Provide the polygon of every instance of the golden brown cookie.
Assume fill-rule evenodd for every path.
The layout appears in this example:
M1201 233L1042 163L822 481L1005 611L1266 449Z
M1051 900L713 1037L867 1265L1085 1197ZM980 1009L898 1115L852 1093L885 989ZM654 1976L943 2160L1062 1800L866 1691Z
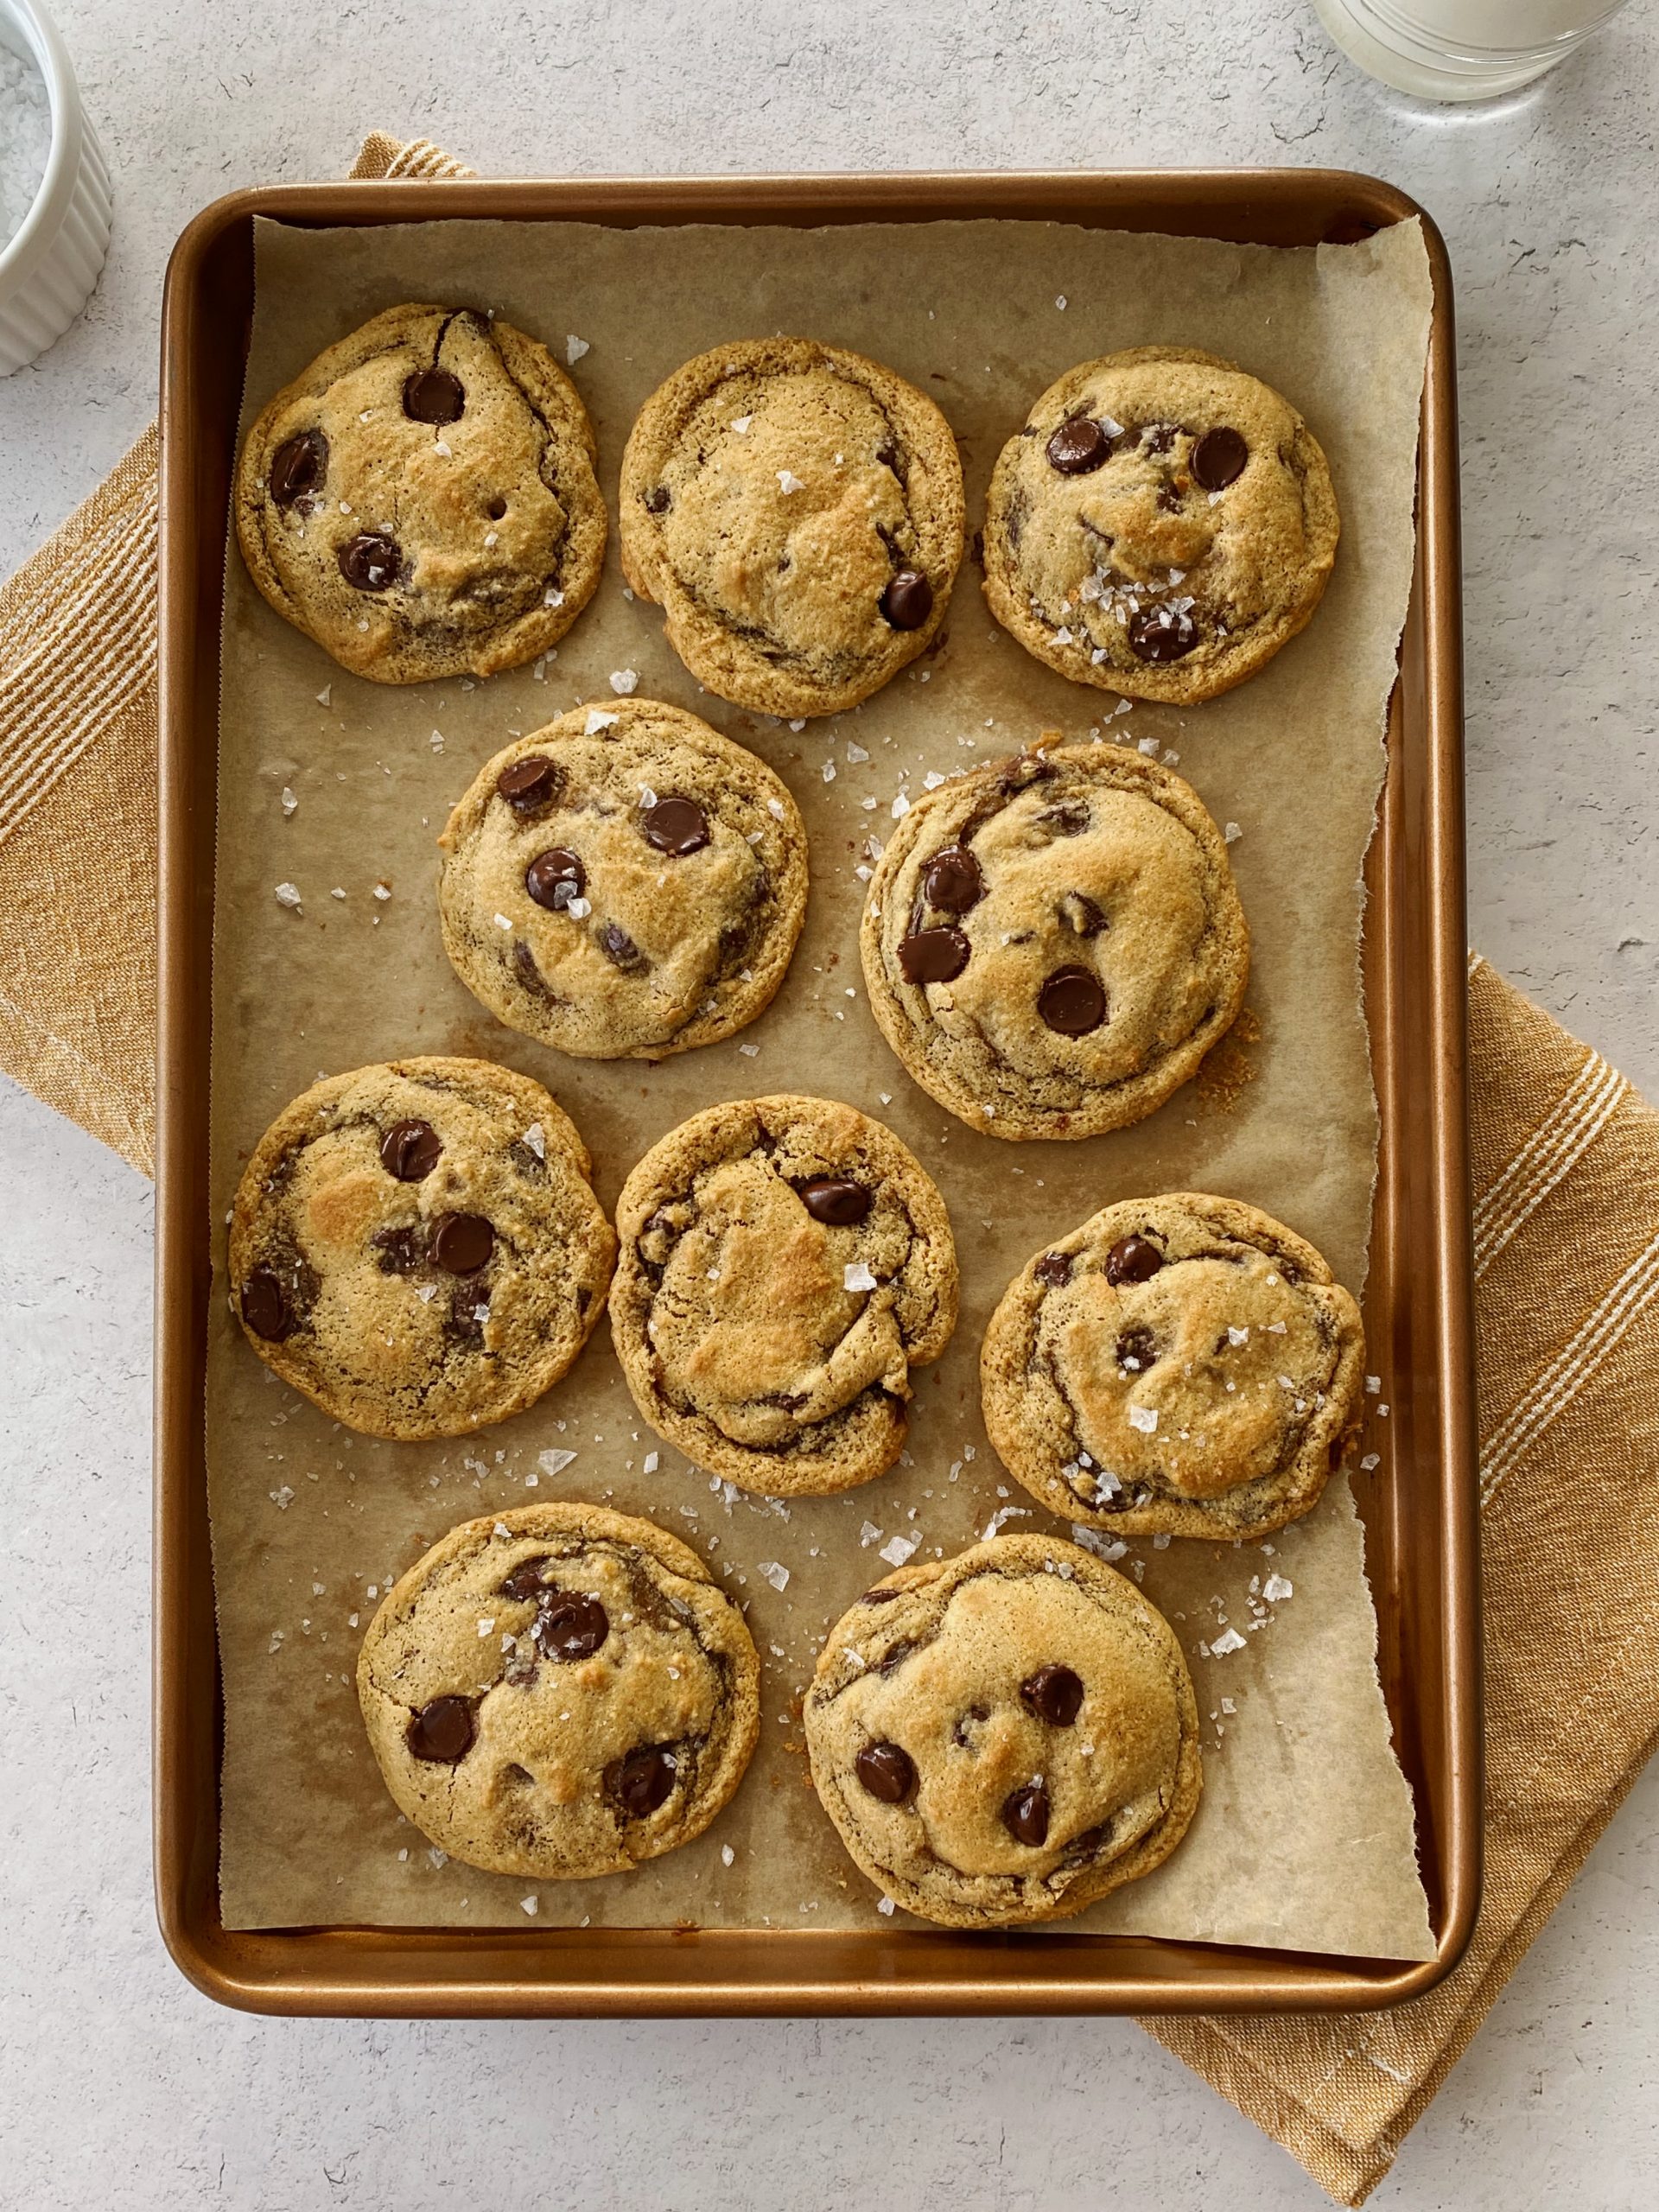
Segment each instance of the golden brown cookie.
M352 672L386 683L408 683L469 671L481 677L534 658L562 638L595 590L602 565L607 521L593 470L594 434L576 389L540 343L476 310L410 305L385 311L326 351L264 409L245 440L233 497L238 534L251 575L270 604Z
M1325 456L1302 418L1279 394L1226 360L1191 349L1151 346L1116 353L1074 367L1047 390L997 461L988 499L984 531L984 592L994 615L1035 657L1071 678L1139 698L1193 704L1245 681L1306 625L1321 598L1333 564L1340 524Z
M364 1433L409 1440L462 1434L524 1410L567 1372L599 1319L613 1262L615 1239L588 1180L592 1164L574 1125L541 1085L508 1069L470 1058L420 1057L365 1067L317 1083L281 1113L252 1154L236 1196L229 1236L230 1299L251 1344L272 1370L332 1416Z
M1125 1535L1159 1533L1224 1540L1254 1538L1277 1529L1313 1507L1359 1421L1364 1351L1360 1311L1315 1248L1254 1206L1190 1192L1111 1205L1034 1256L1008 1287L987 1329L981 1363L983 1414L992 1444L1011 1473L1051 1511Z
M909 1151L881 1124L838 1102L785 1095L715 1106L672 1129L633 1168L617 1202L620 1258L609 1305L613 1342L632 1394L645 1421L702 1469L769 1495L836 1492L871 1479L895 1461L905 1440L910 1369L938 1358L956 1325L958 1277L950 1224L940 1192Z
M939 632L963 546L961 467L950 427L931 401L893 372L853 352L803 339L777 338L723 345L684 364L646 402L626 443L620 495L623 567L634 590L663 606L669 639L694 676L716 695L751 709L792 717L833 714L867 698L930 645Z
M759 760L687 712L649 700L624 699L576 709L498 753L480 772L444 830L439 900L445 950L467 987L503 1022L578 1057L660 1058L730 1036L766 1009L782 982L805 915L807 836L789 789Z
M1131 1583L1077 1547L1054 1538L1024 1535L982 1543L945 1561L906 1566L868 1591L831 1630L804 1704L804 1725L814 1787L853 1859L887 1896L912 1913L949 1926L984 1929L1068 1916L1161 1863L1183 1838L1203 1786L1195 1699L1184 1655L1168 1623Z
M356 1679L371 1745L390 1792L406 1817L448 1854L485 1870L545 1879L585 1878L626 1871L699 1836L735 1792L754 1747L759 1726L757 1654L741 1613L687 1545L650 1522L581 1503L549 1503L482 1517L455 1527L392 1587L372 1622L359 1654Z
M1098 744L1024 754L954 778L920 798L899 820L868 886L860 946L871 1006L881 1032L916 1082L969 1126L1007 1139L1082 1138L1128 1124L1153 1112L1186 1079L1236 1016L1249 978L1249 938L1222 836L1193 790L1178 777L1137 754Z

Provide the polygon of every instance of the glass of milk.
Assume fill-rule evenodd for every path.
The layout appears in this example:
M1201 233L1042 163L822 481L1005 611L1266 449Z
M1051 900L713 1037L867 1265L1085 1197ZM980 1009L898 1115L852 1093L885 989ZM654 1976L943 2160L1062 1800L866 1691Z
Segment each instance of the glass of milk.
M1417 98L1441 101L1476 101L1513 92L1552 68L1624 6L1626 0L1313 0L1328 35L1353 60L1380 80Z

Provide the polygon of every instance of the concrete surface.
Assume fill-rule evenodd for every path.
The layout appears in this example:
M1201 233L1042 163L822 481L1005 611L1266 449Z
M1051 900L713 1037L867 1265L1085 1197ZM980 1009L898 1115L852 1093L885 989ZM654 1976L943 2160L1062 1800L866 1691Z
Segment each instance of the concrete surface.
M136 435L153 408L159 277L171 239L201 203L238 183L340 171L367 127L430 135L494 172L1286 162L1346 165L1385 174L1422 198L1448 235L1459 282L1465 457L1472 933L1487 955L1658 1094L1659 842L1654 782L1659 267L1652 250L1659 21L1639 6L1545 85L1481 113L1421 110L1356 75L1294 0L639 0L632 5L341 0L327 10L263 0L61 0L57 10L117 175L118 228L105 282L83 321L37 366L0 386L0 573L38 543ZM1293 2164L1126 2022L481 2026L264 2024L218 2013L177 1979L155 1936L148 1885L147 1584L149 1191L116 1160L36 1103L0 1083L0 1428L9 1536L0 1554L4 1964L0 1965L0 2206L151 2212L210 2202L251 2212L531 2203L576 2208L1069 2208L1309 2207L1325 2200ZM1659 2195L1653 2050L1659 2006L1659 1772L1645 1777L1373 2202L1382 2208L1637 2208Z

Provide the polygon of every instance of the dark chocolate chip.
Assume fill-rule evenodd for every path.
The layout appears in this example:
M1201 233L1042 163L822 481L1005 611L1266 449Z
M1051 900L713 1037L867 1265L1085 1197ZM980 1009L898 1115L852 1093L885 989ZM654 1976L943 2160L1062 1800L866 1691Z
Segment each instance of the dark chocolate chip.
M1087 938L1098 934L1108 926L1107 918L1100 907L1084 894L1072 890L1063 895L1059 902L1059 912L1062 918L1076 935Z
M874 1200L870 1191L844 1176L815 1178L797 1186L805 1209L815 1219L828 1225L849 1226L862 1221L868 1215Z
M666 486L661 485L653 487L645 494L644 503L650 512L660 514L667 510L671 504L671 493Z
M543 1554L521 1561L507 1575L499 1586L499 1594L521 1602L540 1599L546 1588L542 1580L543 1571L551 1564L550 1556Z
M647 842L658 850L671 856L683 857L706 846L709 842L709 823L702 807L694 801L682 797L667 797L658 800L643 814L642 827Z
M638 969L645 964L637 944L618 923L613 921L605 923L600 932L598 942L602 951L616 966L625 970Z
M411 1226L385 1228L374 1232L369 1239L370 1244L380 1255L378 1263L382 1272L397 1274L408 1274L417 1266L421 1255L416 1230Z
M563 784L563 772L557 764L543 756L530 755L513 760L498 775L496 791L515 811L529 813L555 797Z
M1067 837L1082 835L1090 828L1090 817L1087 806L1078 803L1064 803L1042 812L1037 818L1037 826L1046 829L1052 836Z
M1091 473L1103 466L1112 452L1113 441L1100 422L1083 414L1068 419L1058 425L1047 442L1046 453L1051 465L1059 473L1071 475Z
M656 1810L666 1801L673 1789L677 1770L673 1755L662 1745L640 1745L632 1750L610 1770L608 1778L613 1793L626 1816L642 1819Z
M931 613L934 602L933 588L925 576L918 571L906 567L893 575L880 597L880 611L890 626L899 631L913 631L925 626Z
M1055 1663L1044 1666L1020 1684L1020 1698L1031 1712L1045 1722L1056 1726L1071 1726L1077 1718L1084 1699L1084 1686L1080 1678L1072 1669Z
M550 1658L571 1662L590 1656L606 1643L610 1625L606 1609L598 1599L586 1592L554 1591L543 1597L531 1633L537 1646Z
M366 592L378 593L391 588L397 582L402 564L402 551L394 539L382 532L364 532L346 542L339 549L338 564L346 580L356 588Z
M531 899L546 909L558 912L585 891L586 872L579 857L566 849L553 848L536 856L526 869L524 878L525 889Z
M1144 433L1147 451L1160 454L1172 451L1177 432L1177 426L1166 423L1148 426Z
M277 1275L267 1267L255 1267L242 1288L240 1303L242 1316L247 1325L264 1340L283 1341L290 1332L295 1322Z
M1190 613L1160 606L1133 616L1127 632L1131 649L1141 660L1156 664L1172 663L1184 657L1199 644L1199 632Z
M866 1790L882 1802L898 1806L913 1796L917 1784L916 1769L909 1755L896 1743L885 1741L867 1745L858 1752L855 1761L856 1776Z
M1114 1285L1127 1282L1142 1283L1159 1271L1166 1262L1166 1254L1147 1236L1133 1232L1116 1241L1108 1250L1105 1269L1108 1282Z
M384 1135L379 1149L380 1161L387 1173L402 1182L418 1182L429 1174L437 1165L443 1149L442 1141L429 1123L417 1118L397 1121Z
M908 982L919 984L949 982L961 973L968 963L971 946L962 930L948 926L917 932L902 941L898 950L899 963Z
M270 464L267 486L276 506L285 510L321 491L326 477L329 442L321 429L310 429L289 438L277 449Z
M1249 458L1249 448L1243 436L1231 427L1224 426L1206 432L1196 443L1191 456L1192 474L1206 492L1218 492L1235 481L1242 473Z
M432 1257L440 1268L460 1277L476 1274L488 1263L493 1250L494 1232L491 1223L480 1215L457 1211L441 1217L432 1240Z
M877 1606L895 1601L903 1593L899 1590L883 1587L877 1587L862 1594L859 1602L868 1606Z
M926 868L923 881L924 894L929 905L949 912L960 913L969 911L984 893L982 872L972 854L955 845L940 850Z
M1002 1821L1014 1840L1032 1847L1039 1847L1046 1842L1049 1828L1050 1804L1047 1792L1039 1782L1021 1786L1009 1794L1001 1808Z
M1065 966L1052 972L1043 982L1038 995L1038 1010L1045 1024L1057 1033L1070 1036L1082 1036L1098 1027L1107 1016L1107 995L1098 978L1089 969L1077 966Z
M405 381L402 397L404 412L410 420L435 425L452 423L461 418L465 406L465 391L461 380L451 371L434 365L413 372Z
M1073 1264L1071 1257L1065 1253L1051 1252L1043 1255L1033 1263L1033 1273L1037 1280L1052 1287L1062 1287L1071 1281Z
M988 1708L982 1704L976 1703L969 1707L952 1725L952 1739L959 1746L965 1749L972 1749L972 1730L976 1726L983 1724L989 1717Z
M406 1732L407 1745L414 1757L426 1763L455 1764L468 1752L475 1738L476 1726L473 1700L464 1695L448 1694L430 1700L411 1716Z

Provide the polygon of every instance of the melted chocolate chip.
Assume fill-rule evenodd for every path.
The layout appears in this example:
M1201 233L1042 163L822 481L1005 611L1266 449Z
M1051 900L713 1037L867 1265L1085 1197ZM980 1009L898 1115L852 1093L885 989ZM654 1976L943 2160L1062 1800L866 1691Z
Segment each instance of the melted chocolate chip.
M386 591L397 582L402 564L402 553L395 539L382 532L364 532L346 542L339 549L338 563L342 575L358 590L374 593Z
M1091 899L1078 892L1072 891L1064 894L1059 902L1059 915L1074 934L1085 938L1091 938L1108 928L1107 918L1102 910Z
M509 1573L499 1586L499 1594L520 1602L538 1599L543 1593L545 1586L542 1580L543 1571L551 1564L549 1555L542 1554L520 1561Z
M968 911L983 896L984 886L982 871L973 855L956 845L941 849L928 865L923 878L924 896L932 907L958 914Z
M1172 451L1177 432L1177 426L1165 423L1147 427L1143 434L1147 449L1150 453L1160 454Z
M487 1264L493 1251L494 1232L491 1223L480 1215L456 1211L444 1216L436 1225L432 1242L432 1257L439 1267L457 1276L475 1274Z
M1090 828L1090 817L1087 805L1074 802L1062 804L1046 810L1037 817L1037 826L1046 829L1053 837L1069 837L1084 834Z
M266 1267L255 1267L242 1288L240 1305L242 1317L248 1326L263 1339L276 1342L283 1340L292 1331L295 1322L277 1275Z
M920 984L949 982L961 973L969 961L970 948L966 934L953 925L916 932L901 942L898 950L899 963L907 981Z
M286 510L321 490L326 476L329 442L321 429L310 429L288 439L273 455L268 473L268 489L277 508Z
M496 786L498 792L516 812L529 813L551 800L563 785L563 772L555 762L543 756L531 755L512 761L498 776Z
M1060 474L1072 475L1090 473L1103 466L1112 452L1113 440L1099 422L1087 416L1077 416L1063 422L1050 436L1046 449L1050 464Z
M1199 644L1199 632L1190 613L1160 607L1145 610L1132 618L1127 632L1131 650L1142 660L1154 664L1166 664L1179 660Z
M1059 1034L1082 1036L1097 1028L1107 1016L1107 995L1098 978L1090 970L1076 965L1058 968L1046 979L1038 994L1038 1009L1044 1024Z
M1063 1287L1071 1280L1073 1264L1071 1257L1065 1253L1051 1252L1043 1255L1033 1263L1033 1274L1039 1281L1052 1287Z
M796 1186L805 1207L811 1217L828 1225L851 1226L867 1218L874 1201L870 1191L844 1177L815 1178Z
M434 365L416 371L406 379L402 395L404 414L411 420L434 425L452 423L461 418L465 406L465 391L459 378L444 367Z
M1192 449L1190 461L1193 477L1206 492L1218 492L1234 482L1243 472L1249 457L1249 448L1243 436L1231 427L1221 427L1205 433Z
M893 1588L878 1587L863 1593L859 1601L865 1605L874 1606L893 1602L903 1593Z
M525 891L533 901L550 911L559 912L584 892L586 882L585 869L578 856L566 849L553 848L534 857L524 873Z
M976 1726L983 1724L989 1717L988 1707L976 1702L957 1717L952 1726L952 1739L959 1746L965 1749L972 1749L972 1730Z
M646 964L634 940L618 924L612 921L605 924L600 931L598 940L601 951L619 968L626 971L639 969Z
M898 1806L913 1796L917 1783L916 1769L909 1755L897 1743L885 1741L867 1745L858 1752L855 1764L858 1779L867 1791L883 1803Z
M1001 1808L1002 1821L1014 1840L1031 1847L1040 1847L1047 1839L1050 1814L1048 1793L1039 1782L1021 1786L1009 1794Z
M671 493L666 486L661 485L653 487L644 495L644 503L649 512L658 514L666 512L671 504Z
M931 615L934 602L933 588L926 577L918 571L906 567L893 575L880 597L880 612L892 627L902 631L912 631L923 627Z
M682 797L669 797L658 801L643 814L641 825L647 842L657 849L673 857L684 857L709 844L709 823L703 810L696 802Z
M476 1725L473 1701L466 1696L451 1694L433 1699L412 1715L406 1731L407 1745L413 1757L426 1763L455 1764L468 1752L475 1738Z
M413 1271L419 1262L421 1253L416 1230L410 1226L385 1228L374 1232L368 1241L379 1255L378 1265L383 1273L404 1275Z
M677 1768L671 1753L660 1745L639 1745L608 1771L612 1790L626 1815L642 1819L656 1810L666 1801L673 1789Z
M598 1599L582 1592L553 1591L543 1597L531 1633L535 1643L547 1656L567 1662L589 1657L606 1643L610 1625L606 1609Z
M1084 1687L1079 1676L1071 1669L1056 1663L1044 1666L1021 1683L1020 1694L1023 1702L1035 1716L1053 1726L1071 1726L1076 1720L1083 1701Z
M1105 1271L1108 1282L1116 1285L1126 1282L1141 1283L1158 1272L1166 1263L1166 1255L1157 1244L1144 1234L1132 1233L1116 1241L1109 1249L1106 1259Z
M423 1179L436 1167L443 1149L442 1141L429 1123L417 1118L397 1121L385 1135L378 1151L385 1171L401 1182L417 1182Z

